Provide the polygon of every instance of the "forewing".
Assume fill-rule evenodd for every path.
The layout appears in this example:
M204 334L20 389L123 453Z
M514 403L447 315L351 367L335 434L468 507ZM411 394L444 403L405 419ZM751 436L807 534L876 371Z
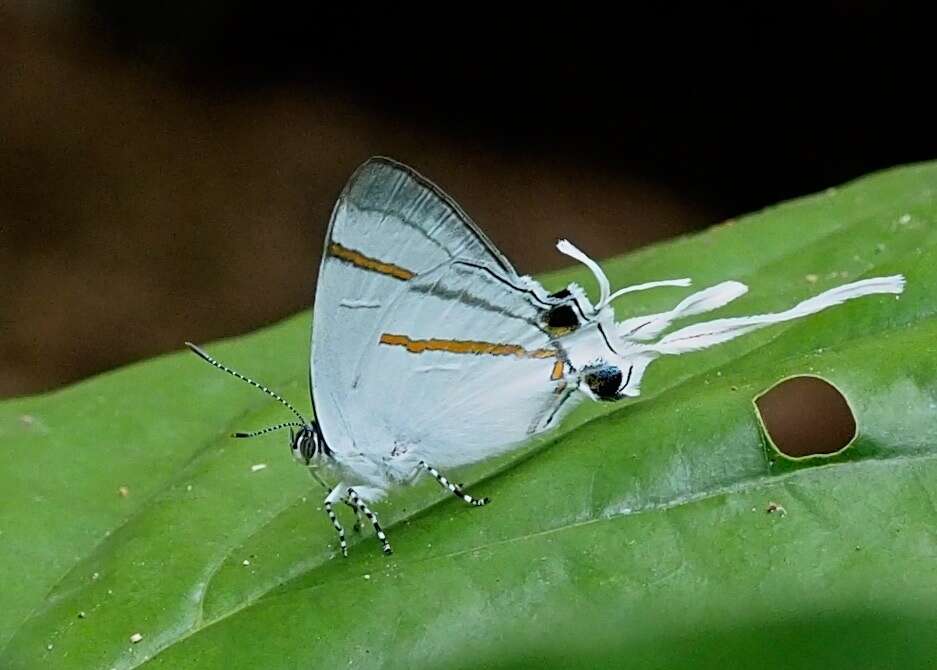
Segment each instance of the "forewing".
M384 158L372 158L361 166L350 179L334 207L327 235L317 285L312 334L311 365L311 387L316 416L332 449L347 447L349 425L343 414L349 403L353 372L368 349L377 346L372 337L389 304L393 304L413 279L459 259L481 264L511 281L519 281L512 266L451 199L430 182L407 167Z

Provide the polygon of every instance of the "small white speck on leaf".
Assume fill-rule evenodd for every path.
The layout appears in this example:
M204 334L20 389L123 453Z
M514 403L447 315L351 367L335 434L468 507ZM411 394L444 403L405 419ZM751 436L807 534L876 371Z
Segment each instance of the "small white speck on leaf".
M910 223L911 219L911 215L906 213L900 216L898 222L903 225Z
M810 273L810 274L805 275L805 279L807 282L812 284L817 282L819 278L817 274Z
M253 472L257 472L259 471L267 468L267 464L263 463L258 463L260 464L255 464L251 466L251 471Z
M186 487L186 491L191 491L193 490L193 486L190 484L189 483Z
M53 650L53 646L52 644L48 644L46 649L50 651Z
M786 510L783 506L776 502L771 501L773 502L769 502L766 508L766 512L770 514L775 513L782 517L786 515Z
M129 496L130 492L128 487L124 485L123 485L118 488L118 493L120 497L124 497L125 498Z
M132 634L129 639L131 643L136 644L143 640L143 635L139 632Z
M242 565L245 566L250 566L250 560L246 559L245 558L242 562Z
M100 577L100 575L98 572L94 572L92 575L91 579L97 581Z
M366 574L363 576L365 580L370 580L371 576L370 574Z
M77 618L83 619L86 617L86 613L83 611L79 611L77 616L79 617Z

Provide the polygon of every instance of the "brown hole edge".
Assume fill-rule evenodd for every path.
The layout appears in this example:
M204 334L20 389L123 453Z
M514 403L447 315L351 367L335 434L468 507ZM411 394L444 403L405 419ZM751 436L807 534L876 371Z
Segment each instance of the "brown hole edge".
M782 457L792 460L799 460L816 457L830 457L841 453L853 443L858 433L855 415L843 393L829 381L816 375L796 375L781 380L754 398L755 412L767 441Z

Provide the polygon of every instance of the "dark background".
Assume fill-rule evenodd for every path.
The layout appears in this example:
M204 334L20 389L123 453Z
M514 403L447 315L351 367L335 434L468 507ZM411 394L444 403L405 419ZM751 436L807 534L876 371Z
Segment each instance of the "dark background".
M872 170L935 157L934 60L930 18L893 10L885 2L779 5L780 11L699 10L677 4L652 15L627 8L569 7L565 13L540 5L536 12L446 4L425 9L393 3L376 10L266 2L87 2L30 2L0 8L0 396L35 392L196 341L245 332L310 306L323 231L334 198L357 163L378 152L410 163L454 195L524 272L539 273L567 262L552 249L555 238L566 235L595 256L607 256L852 179Z

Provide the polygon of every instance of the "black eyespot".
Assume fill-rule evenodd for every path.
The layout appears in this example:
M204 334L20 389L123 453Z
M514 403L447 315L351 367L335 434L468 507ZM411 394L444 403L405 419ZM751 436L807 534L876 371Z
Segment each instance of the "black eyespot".
M546 315L545 319L547 327L554 328L575 328L579 326L579 320L573 308L569 304L565 304L552 308Z
M602 365L586 372L583 377L590 389L597 398L601 400L616 400L619 398L618 393L623 378L621 370L617 366L609 365Z

